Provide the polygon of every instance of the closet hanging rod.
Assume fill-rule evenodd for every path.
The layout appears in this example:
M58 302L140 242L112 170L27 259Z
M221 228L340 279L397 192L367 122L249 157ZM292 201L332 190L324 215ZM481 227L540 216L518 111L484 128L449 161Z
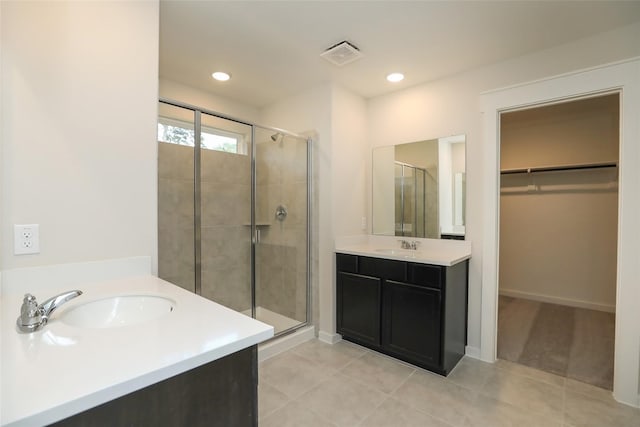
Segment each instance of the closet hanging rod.
M500 171L501 175L512 174L557 171L581 170L584 169L595 169L617 167L617 162L605 162L603 163L582 164L574 165L551 166L543 167L520 168L512 169L506 169Z

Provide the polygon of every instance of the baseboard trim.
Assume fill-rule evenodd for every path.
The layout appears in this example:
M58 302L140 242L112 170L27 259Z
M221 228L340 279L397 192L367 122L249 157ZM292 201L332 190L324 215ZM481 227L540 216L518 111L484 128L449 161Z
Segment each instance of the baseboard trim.
M466 346L465 349L465 355L475 359L481 360L481 356L480 347Z
M314 338L315 336L315 328L312 326L306 326L284 336L270 340L265 343L258 346L258 361L261 362L299 345Z
M332 344L339 342L342 338L340 334L326 332L324 331L319 331L318 338L321 341L325 343Z
M533 293L532 293L500 288L498 294L510 297L519 298L567 306L595 310L599 311L615 313L615 305L603 304L565 298Z

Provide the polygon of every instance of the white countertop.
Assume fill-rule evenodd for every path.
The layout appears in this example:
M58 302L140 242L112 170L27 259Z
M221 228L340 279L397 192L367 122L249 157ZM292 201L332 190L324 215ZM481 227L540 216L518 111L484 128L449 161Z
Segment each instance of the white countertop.
M445 266L452 266L471 257L471 243L467 241L439 239L429 239L404 237L363 235L361 236L352 236L340 237L336 239L335 250L338 253L357 255L377 258L390 259ZM419 242L417 250L401 249L399 240L405 240L411 242L415 241Z
M60 307L42 330L29 334L18 334L15 326L24 292L3 289L1 301L2 309L2 356L1 424L9 426L38 426L54 422L253 345L272 337L274 332L272 327L189 292L151 275L144 275L70 287L57 285L47 289L46 293L32 291L40 302L56 294L78 288L84 293ZM114 295L160 295L175 301L174 310L169 314L143 323L110 329L92 329L69 326L59 319L64 312L80 304Z

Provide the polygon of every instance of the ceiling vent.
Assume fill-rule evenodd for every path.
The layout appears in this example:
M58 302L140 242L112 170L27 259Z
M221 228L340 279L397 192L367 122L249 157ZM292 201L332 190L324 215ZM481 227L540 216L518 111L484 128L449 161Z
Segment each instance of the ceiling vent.
M325 50L320 56L337 66L343 66L356 60L364 56L356 46L346 41L343 41Z

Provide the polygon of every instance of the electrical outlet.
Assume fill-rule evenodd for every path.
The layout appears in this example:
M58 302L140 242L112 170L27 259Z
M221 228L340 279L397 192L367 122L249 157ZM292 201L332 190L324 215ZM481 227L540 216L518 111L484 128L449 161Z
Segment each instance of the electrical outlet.
M22 225L14 224L14 255L35 254L40 252L39 241L39 224L25 224Z

